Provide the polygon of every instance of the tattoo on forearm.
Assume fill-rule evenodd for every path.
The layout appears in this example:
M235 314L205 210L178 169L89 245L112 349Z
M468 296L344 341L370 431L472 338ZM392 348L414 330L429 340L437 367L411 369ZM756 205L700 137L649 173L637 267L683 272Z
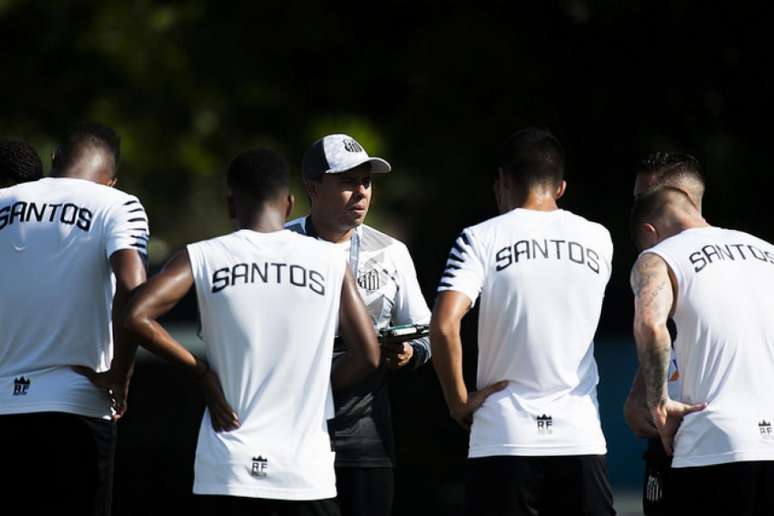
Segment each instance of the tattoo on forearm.
M667 378L670 359L670 352L669 347L663 348L657 345L647 347L649 348L643 351L640 357L642 372L646 387L646 401L648 406L652 408L656 406L667 398L666 387Z
M654 407L667 398L666 384L670 359L671 340L665 325L672 307L673 299L672 287L665 262L659 257L653 254L644 254L637 262L632 272L631 282L635 297L635 323L651 329L638 336L638 346L642 373L646 389L646 400L649 407Z

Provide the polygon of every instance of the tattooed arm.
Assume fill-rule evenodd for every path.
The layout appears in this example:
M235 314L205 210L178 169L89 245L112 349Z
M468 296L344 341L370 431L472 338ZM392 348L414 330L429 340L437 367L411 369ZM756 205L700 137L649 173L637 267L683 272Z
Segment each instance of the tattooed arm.
M640 364L640 372L645 384L647 406L652 409L668 400L667 389L668 370L670 359L671 339L667 327L667 322L673 303L673 292L666 264L663 259L653 253L646 253L637 260L631 273L631 284L635 298L634 332Z
M665 261L660 257L652 253L644 253L636 262L631 274L631 284L635 299L634 333L640 364L640 373L645 384L646 402L667 453L672 456L672 442L682 419L686 414L704 409L705 404L687 405L669 399L667 388L668 370L670 361L671 339L666 325L674 303L674 292L669 269Z

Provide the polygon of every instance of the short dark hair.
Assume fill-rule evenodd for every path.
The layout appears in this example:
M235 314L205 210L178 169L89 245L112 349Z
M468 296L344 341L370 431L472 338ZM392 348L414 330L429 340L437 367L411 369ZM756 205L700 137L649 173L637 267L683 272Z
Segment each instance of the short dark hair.
M689 154L676 152L656 152L650 154L638 164L635 168L636 175L651 175L656 178L655 185L656 188L666 183L683 178L687 178L695 180L699 182L703 188L706 184L701 165L699 161L693 156Z
M42 178L44 174L42 162L38 154L32 146L23 140L16 138L0 139L0 185L5 184L14 184L36 180Z
M232 192L248 194L255 198L258 203L263 203L289 188L289 180L288 165L284 158L274 151L267 149L260 148L241 153L230 164L227 174L227 183Z
M109 153L113 159L113 175L117 172L120 155L120 137L112 128L95 122L88 122L79 125L72 129L56 150L52 162L52 169L56 171L64 171L74 162L87 147L97 147Z
M547 184L553 186L558 186L564 178L565 164L565 153L559 141L550 131L534 127L528 127L512 134L501 146L499 152L499 165L505 174L509 174L522 186L528 188L540 184Z
M659 218L668 204L670 198L676 197L690 205L695 206L687 193L681 189L669 186L662 186L636 197L632 206L630 217L630 234L633 240L637 245L638 231L641 225Z

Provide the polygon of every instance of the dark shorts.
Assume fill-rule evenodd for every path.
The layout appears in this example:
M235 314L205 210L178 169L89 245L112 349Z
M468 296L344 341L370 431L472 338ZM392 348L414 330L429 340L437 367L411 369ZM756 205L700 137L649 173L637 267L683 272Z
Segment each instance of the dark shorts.
M53 513L59 514L110 515L111 510L116 436L115 422L60 412L41 412L26 414L0 415L0 454L4 467L3 506L15 507L24 514Z
M343 516L389 516L392 512L392 505L394 489L394 474L392 468L346 468L336 468L337 499Z
M216 495L197 495L201 516L341 516L335 499L327 499L304 501L295 501Z
M699 515L710 514L742 516L774 516L774 461L752 461L688 468L675 468L671 470L670 488L665 499L672 514L695 514Z
M614 515L612 491L609 484L605 457L594 455L543 457L509 456L500 456L469 459L466 473L465 514L470 516L571 515Z
M671 473L671 457L667 456L660 439L649 439L647 448L643 456L645 460L645 474L643 488L643 515L648 516L660 516L669 514L665 502L665 494L671 487L670 479Z

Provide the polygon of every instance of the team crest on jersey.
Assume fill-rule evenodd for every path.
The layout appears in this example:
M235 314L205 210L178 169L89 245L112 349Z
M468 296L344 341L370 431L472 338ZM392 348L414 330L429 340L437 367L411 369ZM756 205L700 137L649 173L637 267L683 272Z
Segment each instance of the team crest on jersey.
M258 478L266 478L268 475L268 459L264 458L260 455L257 457L253 457L252 459L251 476Z
M14 379L13 396L27 395L29 389L31 384L31 380L22 376Z
M359 286L364 289L370 291L374 291L379 289L380 285L380 279L378 271L375 270L371 270L359 276L357 281Z
M762 420L758 425L761 437L766 440L774 440L774 432L772 428L772 423L769 421Z
M539 434L553 434L552 427L553 425L552 416L544 414L536 417L537 429Z

